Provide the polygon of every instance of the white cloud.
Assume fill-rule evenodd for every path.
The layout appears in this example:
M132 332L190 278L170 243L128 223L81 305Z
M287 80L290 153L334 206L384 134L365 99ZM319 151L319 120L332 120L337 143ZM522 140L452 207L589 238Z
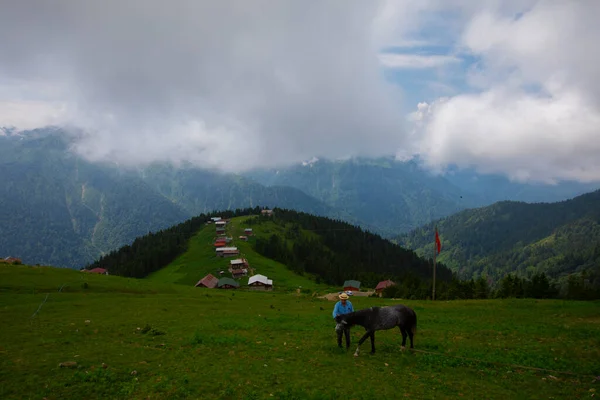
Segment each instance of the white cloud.
M232 170L300 162L313 156L333 158L387 154L394 147L404 159L415 153L437 170L451 164L477 167L480 171L502 173L521 180L553 181L561 179L600 180L599 134L600 123L600 53L595 51L600 33L600 1L513 0L443 0L319 1L307 6L306 2L258 0L254 1L136 0L89 2L62 0L51 4L42 0L18 1L0 0L0 124L33 127L40 124L66 122L85 129L75 148L93 159L135 163L189 160L198 165ZM411 122L404 121L399 94L385 79L381 67L395 69L394 76L418 74L429 94L450 96L420 105ZM446 54L414 54L415 48L451 47ZM404 48L404 54L382 53L387 45ZM406 125L416 127L407 133Z
M33 101L0 101L0 119L2 127L13 127L25 130L37 128L41 126L58 125L65 123L67 121L66 114L66 106L60 103Z
M453 56L441 55L429 55L409 54L387 53L379 54L379 58L382 65L388 68L397 68L416 69L433 68L440 67L449 64L459 63L462 61L458 58Z
M70 123L85 130L75 147L92 159L109 159L123 163L189 160L199 165L235 171L259 165L274 165L301 161L312 156L376 155L402 144L403 121L397 90L386 83L380 69L378 53L386 36L386 23L380 20L382 2L344 1L318 1L309 6L304 2L259 0L255 1L133 0L90 2L63 0L51 4L43 0L20 1L0 0L0 58L0 81L40 82L57 89L43 99L65 104ZM38 102L43 95L15 89L14 98ZM31 108L30 121L21 119L21 126L29 126L39 121L38 110Z
M457 95L420 106L415 114L417 146L413 149L433 168L443 168L448 165L475 166L482 172L504 173L516 180L552 182L558 180L600 181L600 111L600 54L595 51L600 32L597 19L600 14L600 3L581 1L566 2L538 1L532 8L522 8L522 14L517 19L512 9L510 14L494 8L475 10L462 29L460 48L481 60L468 74L469 82L476 91Z

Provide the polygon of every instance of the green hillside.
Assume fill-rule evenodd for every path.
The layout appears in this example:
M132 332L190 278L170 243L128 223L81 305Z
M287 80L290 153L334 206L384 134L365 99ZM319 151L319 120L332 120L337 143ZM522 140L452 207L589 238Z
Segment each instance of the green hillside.
M146 278L152 281L191 285L195 285L201 278L210 273L219 278L219 271L226 271L225 276L231 276L227 271L231 258L224 258L216 256L213 244L215 237L215 225L207 224L194 236L190 240L186 252L178 257L167 266L151 274ZM298 275L280 263L265 257L258 253L252 248L256 237L251 236L248 241L239 240L239 236L244 234L244 229L248 227L246 222L251 216L231 218L226 227L226 235L233 238L229 245L237 247L240 251L240 258L245 258L248 262L254 273L264 275L273 280L275 291L290 291L301 287L312 290L325 289L325 285L316 285L314 277ZM247 285L248 277L244 277L238 280L242 287Z
M419 322L414 352L400 350L400 335L395 330L376 333L377 353L370 356L368 340L362 347L360 358L352 357L353 349L363 332L361 328L353 328L351 351L337 349L331 314L333 302L306 295L279 293L201 289L186 285L164 284L148 280L89 274L72 270L43 267L1 266L0 277L0 399L108 399L319 399L342 398L364 399L383 398L584 398L598 390L600 344L597 332L599 303L525 300L495 300L438 302L402 301L416 310ZM364 297L352 298L356 309L395 304L395 300Z
M140 278L149 277L153 280L190 285L194 284L208 273L218 276L221 270L227 271L229 260L217 257L212 243L216 237L215 226L209 222L211 217L218 216L230 221L226 227L226 235L233 239L229 246L237 246L241 252L240 257L247 259L252 269L250 275L257 273L265 275L276 282L274 286L284 290L295 290L300 286L306 289L322 284L339 289L345 280L354 279L361 281L363 288L374 288L381 280L394 279L398 282L412 282L411 294L417 298L426 298L431 292L432 262L417 256L413 251L402 248L381 237L344 222L294 211L275 208L273 216L261 216L260 208L230 211L199 216L167 229L138 238L133 243L102 257L86 268L106 268L111 274ZM452 272L440 262L437 267L437 276L439 284L452 280ZM246 227L255 230L246 242L239 239ZM242 287L248 280L244 277L241 281Z
M509 273L515 273L520 276L528 276L540 272L561 281L567 281L570 274L575 274L582 279L582 284L593 290L600 289L600 190L562 202L531 204L516 202L500 202L488 207L464 211L413 231L398 238L400 244L414 249L420 254L433 254L434 225L438 226L442 243L442 252L438 258L466 278L486 275L497 280Z

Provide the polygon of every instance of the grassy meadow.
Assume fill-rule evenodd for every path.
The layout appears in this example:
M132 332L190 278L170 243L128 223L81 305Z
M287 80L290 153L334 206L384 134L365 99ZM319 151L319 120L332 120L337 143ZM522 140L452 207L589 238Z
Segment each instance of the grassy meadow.
M400 336L397 330L376 333L377 354L369 354L370 342L364 344L359 358L352 355L363 328L353 328L351 351L337 349L331 314L334 303L313 296L282 291L269 292L231 291L198 288L171 283L87 274L77 271L43 267L1 266L0 279L0 398L5 399L264 399L404 399L564 399L587 398L598 395L600 384L594 377L600 375L600 302L521 300L459 301L447 302L401 301L415 309L419 318L415 349L431 353L400 351ZM400 302L388 299L352 297L356 309ZM570 371L572 375L521 368L505 364ZM185 273L176 278L171 271L172 281L182 280Z

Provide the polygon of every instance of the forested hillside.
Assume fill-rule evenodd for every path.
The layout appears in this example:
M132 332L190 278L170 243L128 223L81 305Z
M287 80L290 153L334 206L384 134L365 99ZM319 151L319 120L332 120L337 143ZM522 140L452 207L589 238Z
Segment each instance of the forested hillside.
M512 271L521 277L543 272L553 279L566 280L569 274L576 273L582 284L592 287L600 287L600 190L562 202L533 204L514 202L501 202L488 207L464 211L436 222L442 242L442 253L439 258L466 279L485 275L496 281ZM398 238L400 244L414 249L420 254L433 254L434 222Z
M288 210L275 209L273 217L260 216L260 210L255 208L223 212L212 214L226 218L255 215L244 223L253 228L255 232L250 242L256 251L264 256L280 262L298 274L310 273L325 283L340 285L347 279L359 279L366 287L374 287L380 280L392 278L399 280L413 278L426 281L431 278L432 268L431 261L420 258L412 251L404 249L376 235L344 222ZM108 269L111 274L134 277L143 277L167 265L176 257L186 251L188 240L203 227L211 215L202 215L171 228L140 237L132 244L110 253L86 267L91 268L101 267ZM438 276L440 281L449 281L453 274L444 265L438 264Z
M212 216L218 216L224 219L260 213L260 207L251 209L236 210L232 211L228 210L208 215L202 214L172 227L145 235L138 238L130 245L126 245L103 256L85 267L86 269L101 268L107 269L111 274L128 277L142 278L166 266L176 258L187 250L189 239L205 226Z
M412 277L424 280L430 280L432 276L432 261L418 257L414 252L396 245L378 235L341 221L323 218L295 211L278 209L273 217L258 216L247 222L255 227L261 236L256 240L255 248L260 253L283 263L298 273L308 272L319 275L326 283L339 284L348 279L356 279L373 288L379 281L394 278L399 282ZM438 264L437 275L441 281L450 281L452 272L442 264Z
M25 263L53 265L73 268L82 266L98 257L104 252L122 245L148 232L168 227L187 218L183 211L167 199L157 193L141 180L121 173L114 167L89 163L74 156L68 152L63 138L46 132L34 133L25 138L12 138L0 137L0 237L0 257L12 256L21 258Z

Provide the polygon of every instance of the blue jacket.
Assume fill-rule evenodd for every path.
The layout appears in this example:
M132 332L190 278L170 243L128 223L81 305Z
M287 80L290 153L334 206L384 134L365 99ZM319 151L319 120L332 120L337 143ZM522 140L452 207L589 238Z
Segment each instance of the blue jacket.
M353 308L352 303L348 300L346 300L346 305L344 306L341 301L339 301L335 304L333 312L333 316L334 320L337 315L339 315L346 314L354 311Z

